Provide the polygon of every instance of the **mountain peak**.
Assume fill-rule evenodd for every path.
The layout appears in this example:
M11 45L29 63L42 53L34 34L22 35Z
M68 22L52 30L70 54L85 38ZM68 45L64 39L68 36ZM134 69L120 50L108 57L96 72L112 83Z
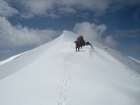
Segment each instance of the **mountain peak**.
M139 72L140 64L132 60L126 56L102 44L92 41L91 42L94 48L92 50L90 46L84 46L79 52L75 52L75 45L74 41L77 39L78 35L72 32L64 30L62 35L54 40L22 54L13 59L7 63L0 66L0 105L11 105L9 104L17 105L21 104L32 105L44 105L42 104L51 105L86 105L113 105L114 103L117 105L139 105L140 101L139 99L140 83L140 76Z
M63 42L72 41L73 41L73 42L77 39L78 35L70 31L64 30L62 35L63 37Z

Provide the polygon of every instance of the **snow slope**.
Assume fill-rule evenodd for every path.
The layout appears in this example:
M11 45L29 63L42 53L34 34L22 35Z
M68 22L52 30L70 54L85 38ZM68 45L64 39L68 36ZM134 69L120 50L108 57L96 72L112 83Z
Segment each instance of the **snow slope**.
M7 59L0 62L0 65L4 64L13 60L25 53L26 53L25 51L24 53L18 54Z
M128 57L119 52L99 43L85 38L86 41L90 41L95 49L91 49L90 46L84 46L79 52L75 52L75 47L74 42L78 35L68 31L64 31L62 35L56 39L48 43L31 50L4 64L0 65L0 105L140 105L140 64Z
M140 63L140 61L133 58L134 57L128 56L129 57L139 63Z

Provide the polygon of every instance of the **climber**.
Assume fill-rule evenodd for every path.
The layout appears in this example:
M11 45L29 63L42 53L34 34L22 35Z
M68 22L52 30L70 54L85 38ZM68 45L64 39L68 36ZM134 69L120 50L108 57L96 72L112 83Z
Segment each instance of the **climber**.
M74 41L74 43L76 44L76 48L75 46L76 50L77 53L77 48L79 52L80 45L78 41Z
M85 42L83 38L83 36L79 36L77 39L78 42L82 50L82 46L85 46Z

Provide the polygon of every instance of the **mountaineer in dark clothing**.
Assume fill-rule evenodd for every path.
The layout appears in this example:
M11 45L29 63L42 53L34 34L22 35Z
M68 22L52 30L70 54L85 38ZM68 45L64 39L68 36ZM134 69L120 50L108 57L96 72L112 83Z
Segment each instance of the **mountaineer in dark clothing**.
M76 47L76 51L77 53L77 48L79 52L80 45L78 41L73 42L77 45L76 46L75 49Z
M85 46L85 42L83 38L83 36L79 36L75 42L74 42L76 45L75 49L76 47L76 53L78 48L78 52L81 46L82 49L82 46Z
M90 41L85 42L85 39L84 41L83 36L79 36L75 42L74 42L76 45L75 49L76 47L76 51L77 53L77 48L79 52L80 46L82 50L82 46L89 45L90 45L93 50L93 47L91 43L88 42Z
M84 42L83 36L79 36L77 39L78 42L81 48L83 48L81 47L85 45L85 40Z

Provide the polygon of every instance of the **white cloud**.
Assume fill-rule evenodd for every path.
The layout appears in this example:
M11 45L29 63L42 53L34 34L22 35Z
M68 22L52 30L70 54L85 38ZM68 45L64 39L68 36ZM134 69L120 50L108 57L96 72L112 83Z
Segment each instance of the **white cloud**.
M6 0L9 4L13 4L14 5L19 6L21 14L22 13L24 14L20 16L22 17L29 18L33 17L33 15L37 15L42 16L42 15L49 16L46 14L48 14L52 13L56 15L56 14L61 13L75 13L79 10L89 10L94 11L96 16L104 14L109 9L113 11L125 7L125 5L132 6L130 5L135 5L139 3L140 3L140 0L106 0L11 0ZM8 15L17 13L17 10L9 6L4 0L0 0L1 4L0 2L0 10L2 10L0 13L1 14ZM4 9L5 12L3 12ZM112 5L114 6L111 6ZM10 11L12 12L9 12Z
M8 5L8 3L3 0L0 0L0 16L6 16L7 17L15 15L13 14L18 14L19 13L18 10L15 9Z
M98 19L94 19L92 20L96 23L99 23L101 21Z
M22 12L24 13L20 13L20 15L21 17L26 19L33 18L35 16L31 13L27 12Z
M48 10L50 13L50 9L51 11L54 7L55 1L53 0L12 0L12 3L11 0L7 0L8 2L13 4L16 5L14 3L18 4L22 7L20 7L21 11L22 12L27 14L28 12L30 16L30 13L34 15L44 15L48 14Z
M93 24L95 23L83 22L81 23L77 23L74 28L73 31L78 34L81 35L82 35L89 39L98 41L103 43L111 47L114 47L115 48L118 44L113 38L112 36L108 36L104 38L103 39L103 35L107 28L104 24L98 25Z
M76 13L76 10L71 7L60 7L59 10L60 12L67 13L72 13L72 14Z
M18 2L20 3L26 8L28 8L26 10L34 14L38 15L45 14L47 10L51 9L52 8L53 8L54 1L52 0L25 0Z
M73 28L74 32L80 35L83 35L84 37L84 35L88 38L94 40L101 41L102 34L104 33L107 27L103 24L99 25L98 26L93 23L85 22L81 22L83 23L77 23L74 28L74 30Z
M20 25L16 26L12 26L7 20L6 18L2 17L0 17L0 47L15 47L24 46L35 45L39 45L47 42L50 41L59 35L60 35L60 32L51 30L42 30L36 29L38 30L30 29L26 28L28 27L23 27Z
M119 30L115 32L116 37L128 37L135 38L140 36L140 29L135 29L137 30L123 30L121 31Z
M52 13L48 14L49 17L56 18L60 18L61 16L53 14L54 13Z
M91 10L96 12L96 14L100 14L104 13L110 3L110 2L102 0L85 0L87 1L83 0L58 0L60 1L52 0L38 0L40 1L36 0L25 0L21 2L20 3L24 4L27 9L28 7L29 12L33 13L34 14L41 15L42 13L42 15L48 12L49 11L50 13L50 11L55 9L55 5L57 5L59 12L70 13L76 13L77 9L80 10L86 9L87 10Z
M107 36L103 39L103 43L104 43L109 46L113 48L117 46L119 43L117 41L116 42L112 36Z

